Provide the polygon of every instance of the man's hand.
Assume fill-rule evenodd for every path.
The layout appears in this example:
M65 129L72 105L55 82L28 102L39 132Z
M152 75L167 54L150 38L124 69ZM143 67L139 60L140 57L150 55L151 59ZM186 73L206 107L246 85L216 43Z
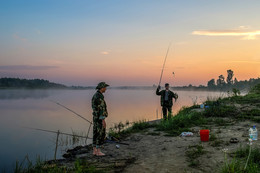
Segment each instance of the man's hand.
M102 121L103 128L106 128L106 123L104 119Z
M159 84L157 89L160 90L161 87L160 86Z
M176 92L175 94L175 102L176 102L178 98L178 94Z

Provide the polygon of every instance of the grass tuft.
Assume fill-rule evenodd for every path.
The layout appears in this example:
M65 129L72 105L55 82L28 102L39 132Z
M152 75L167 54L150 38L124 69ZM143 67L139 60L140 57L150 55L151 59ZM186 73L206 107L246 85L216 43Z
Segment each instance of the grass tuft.
M198 158L207 152L205 151L203 146L201 145L195 145L193 146L189 146L188 149L185 154L187 157L189 162L189 166L192 167L196 167L200 165L199 159Z
M129 125L124 125L124 127L128 127L128 128L127 128L123 130L118 130L118 128L110 128L109 133L108 135L120 139L128 136L132 133L142 132L143 131L149 128L156 127L156 125L148 122L144 120L140 120L142 121L133 122L132 124L133 125L129 127L128 126Z
M24 162L19 163L19 161L16 162L16 166L14 170L15 173L86 173L84 172L91 173L103 173L107 171L106 169L98 169L92 165L89 164L86 160L82 159L78 159L74 162L74 166L71 167L71 168L61 165L60 165L57 163L48 164L40 159L38 157L36 163L32 164L27 155L25 158L26 161L27 159L28 163L27 165L26 162L22 161Z
M256 173L260 172L260 149L258 148L254 148L252 149L248 164L245 171L244 169L247 157L248 157L249 153L249 146L245 147L241 147L237 149L234 154L235 157L233 158L231 162L226 161L225 166L224 165L221 172L224 173L235 173L239 172L244 173Z

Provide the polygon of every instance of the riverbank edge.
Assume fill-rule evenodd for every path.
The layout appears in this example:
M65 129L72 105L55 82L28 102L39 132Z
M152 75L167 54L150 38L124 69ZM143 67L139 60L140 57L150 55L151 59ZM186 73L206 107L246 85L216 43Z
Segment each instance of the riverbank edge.
M244 96L240 96L234 95L234 96L222 99L218 99L213 101L208 100L204 104L209 106L211 109L201 109L196 105L182 109L176 116L172 118L168 121L155 120L146 122L142 121L134 123L131 127L118 132L110 131L110 135L120 135L116 137L123 139L122 142L127 136L140 133L145 129L154 128L160 132L164 132L170 136L176 136L176 131L170 131L171 127L173 121L179 121L178 117L184 118L184 116L187 117L188 113L192 115L188 121L193 121L193 115L196 119L201 117L200 116L203 111L204 116L210 114L207 118L217 117L218 118L229 118L240 121L245 120L260 122L258 118L256 120L254 116L248 116L245 112L253 113L249 111L260 111L253 106L259 106L260 103L254 101L259 99L259 91L260 85L258 85L256 90L252 90L248 95ZM122 171L126 167L130 165L136 161L134 157L123 160L123 163L117 161L113 162L114 167L110 165L104 169L99 167L95 164L92 164L86 160L86 155L85 158L72 158L46 161L39 169L43 169L48 172L49 171L56 170L58 173L60 169L74 172L76 170L83 172L87 170L90 172L117 172L118 170ZM251 110L244 111L238 105L246 105L251 104ZM190 125L200 125L195 123L195 124L192 123L187 126L184 124L180 131L182 131L186 129L189 130ZM93 148L89 145L83 148L87 148L88 152ZM203 122L203 119L198 119L198 123ZM95 159L103 161L102 159L96 158ZM184 119L185 123L189 122ZM201 125L205 125L208 123L200 124ZM32 169L36 169L35 165ZM212 123L218 123L216 121ZM258 115L258 112L255 113Z

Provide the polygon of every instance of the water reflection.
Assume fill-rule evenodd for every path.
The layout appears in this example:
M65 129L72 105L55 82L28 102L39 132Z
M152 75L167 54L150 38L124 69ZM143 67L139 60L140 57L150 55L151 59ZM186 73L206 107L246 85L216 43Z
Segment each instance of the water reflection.
M54 90L0 90L0 100L11 99L41 99L49 97L51 95L57 93L52 91Z

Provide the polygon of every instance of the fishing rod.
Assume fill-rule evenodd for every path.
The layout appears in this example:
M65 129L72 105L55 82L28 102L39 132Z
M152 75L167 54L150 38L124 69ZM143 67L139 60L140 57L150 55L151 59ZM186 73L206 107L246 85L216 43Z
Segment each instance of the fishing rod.
M76 137L84 138L88 139L92 139L94 138L90 138L85 136L78 135L67 133L62 132L58 131L57 133L57 131L42 129L38 128L24 127L23 128L34 130L41 131L45 132L58 134L59 132L59 134L71 136ZM115 143L125 145L129 145L128 143L120 142L118 139L117 141L113 140L106 139L105 142L110 143Z
M69 108L55 101L51 100L50 101L64 108L73 113L79 117L83 119L91 124L92 124L92 122L88 120L81 115L77 113Z
M87 134L87 136L86 141L88 138L91 126L93 123L88 120L79 114L67 107L55 101L51 100L50 101L68 110L81 118L90 123L89 128Z
M25 128L33 130L41 131L46 132L53 133L57 134L57 133L70 136L78 137L83 138L92 139L94 138L85 137L87 136L75 135L71 134L62 132L59 131L59 132L51 130L42 129L38 128L24 127L22 128Z
M160 86L163 73L166 61L168 54L171 44L171 42L168 47L164 61L162 69L160 78L158 86Z
M50 100L52 102L64 108L78 116L86 121L90 123L90 125L87 133L87 137L83 137L84 136L75 135L73 136L81 137L88 139L92 139L94 138L90 138L88 137L89 135L90 130L91 126L93 123L88 120L81 115L77 113L69 108L63 105L56 101ZM43 131L47 132L56 133L58 132L47 130L41 129L29 128L31 129ZM68 135L72 135L70 134L60 132L60 134ZM106 142L110 142L111 144L112 140L106 140ZM124 145L128 145L130 144L120 143Z

